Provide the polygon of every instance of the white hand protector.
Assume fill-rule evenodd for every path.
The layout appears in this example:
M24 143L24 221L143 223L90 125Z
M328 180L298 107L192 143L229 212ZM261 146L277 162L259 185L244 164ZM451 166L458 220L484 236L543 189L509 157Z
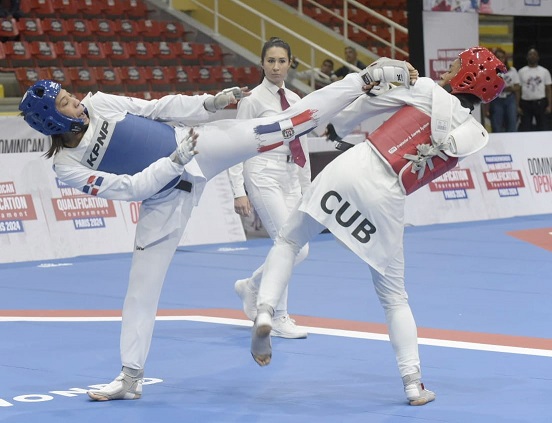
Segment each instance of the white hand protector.
M222 110L230 104L232 104L243 98L243 94L242 90L238 87L230 87L232 88L227 88L213 96L208 97L204 102L204 106L206 110L213 113L218 110Z
M198 152L195 150L198 135L191 128L187 136L181 140L175 151L172 153L170 157L173 162L183 165L187 164Z
M368 84L375 82L388 83L399 83L409 88L411 84L410 79L410 73L405 61L385 58L380 58L362 71L359 73L365 83Z

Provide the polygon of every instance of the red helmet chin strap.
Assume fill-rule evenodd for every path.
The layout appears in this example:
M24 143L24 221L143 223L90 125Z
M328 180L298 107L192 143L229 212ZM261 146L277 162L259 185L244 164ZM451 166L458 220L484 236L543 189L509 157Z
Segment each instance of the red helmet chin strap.
M504 81L500 74L507 72L506 66L490 51L484 47L472 47L459 54L461 65L459 72L451 79L450 84L452 88L452 93L459 93L472 94L481 99L482 103L487 103L495 99L502 91L505 85Z

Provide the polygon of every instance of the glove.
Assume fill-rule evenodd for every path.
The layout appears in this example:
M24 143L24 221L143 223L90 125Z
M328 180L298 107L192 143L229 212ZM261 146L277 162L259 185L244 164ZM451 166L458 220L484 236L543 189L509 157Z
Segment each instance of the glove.
M191 128L189 132L185 138L181 140L175 151L171 154L170 159L174 162L183 165L187 164L198 152L195 149L197 141L198 135Z
M409 88L411 84L410 79L410 72L405 61L384 58L380 58L362 71L361 70L360 75L366 84L370 84L374 82L391 83L399 83Z
M230 87L232 88L227 88L213 96L208 97L204 102L204 106L206 110L213 113L217 111L217 110L221 110L228 106L229 104L234 103L243 98L243 94L242 90L238 87Z

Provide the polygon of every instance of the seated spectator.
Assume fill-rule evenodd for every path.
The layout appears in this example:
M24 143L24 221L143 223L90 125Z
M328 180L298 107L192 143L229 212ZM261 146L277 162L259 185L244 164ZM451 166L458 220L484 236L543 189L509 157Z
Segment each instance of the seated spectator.
M347 46L349 47L345 47L345 58L346 62L360 69L363 69L367 66L357 58L357 52L355 48L351 46ZM345 76L353 71L348 66L344 65L334 72L337 78L337 79L341 79Z
M308 80L309 85L314 81L314 88L319 89L329 84L337 79L333 71L334 67L334 62L330 59L325 59L320 67L321 68L313 68L303 71L296 72L295 69L297 66L297 62L294 58L294 64L290 70L289 74L292 78L303 79Z

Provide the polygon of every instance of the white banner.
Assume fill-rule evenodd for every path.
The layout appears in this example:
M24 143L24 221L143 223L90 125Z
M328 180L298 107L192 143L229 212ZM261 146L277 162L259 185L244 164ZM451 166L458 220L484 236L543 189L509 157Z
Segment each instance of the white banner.
M45 160L42 153L0 155L0 263L54 259L86 255L128 252L132 250L140 203L112 201L86 195L61 183L56 177L52 169L52 160ZM194 211L180 245L191 245L245 241L245 234L239 216L233 211L233 197L227 175L223 172L208 183L198 207Z
M483 14L507 15L520 16L552 16L552 0L458 0L424 0L423 7L425 11L477 12Z

